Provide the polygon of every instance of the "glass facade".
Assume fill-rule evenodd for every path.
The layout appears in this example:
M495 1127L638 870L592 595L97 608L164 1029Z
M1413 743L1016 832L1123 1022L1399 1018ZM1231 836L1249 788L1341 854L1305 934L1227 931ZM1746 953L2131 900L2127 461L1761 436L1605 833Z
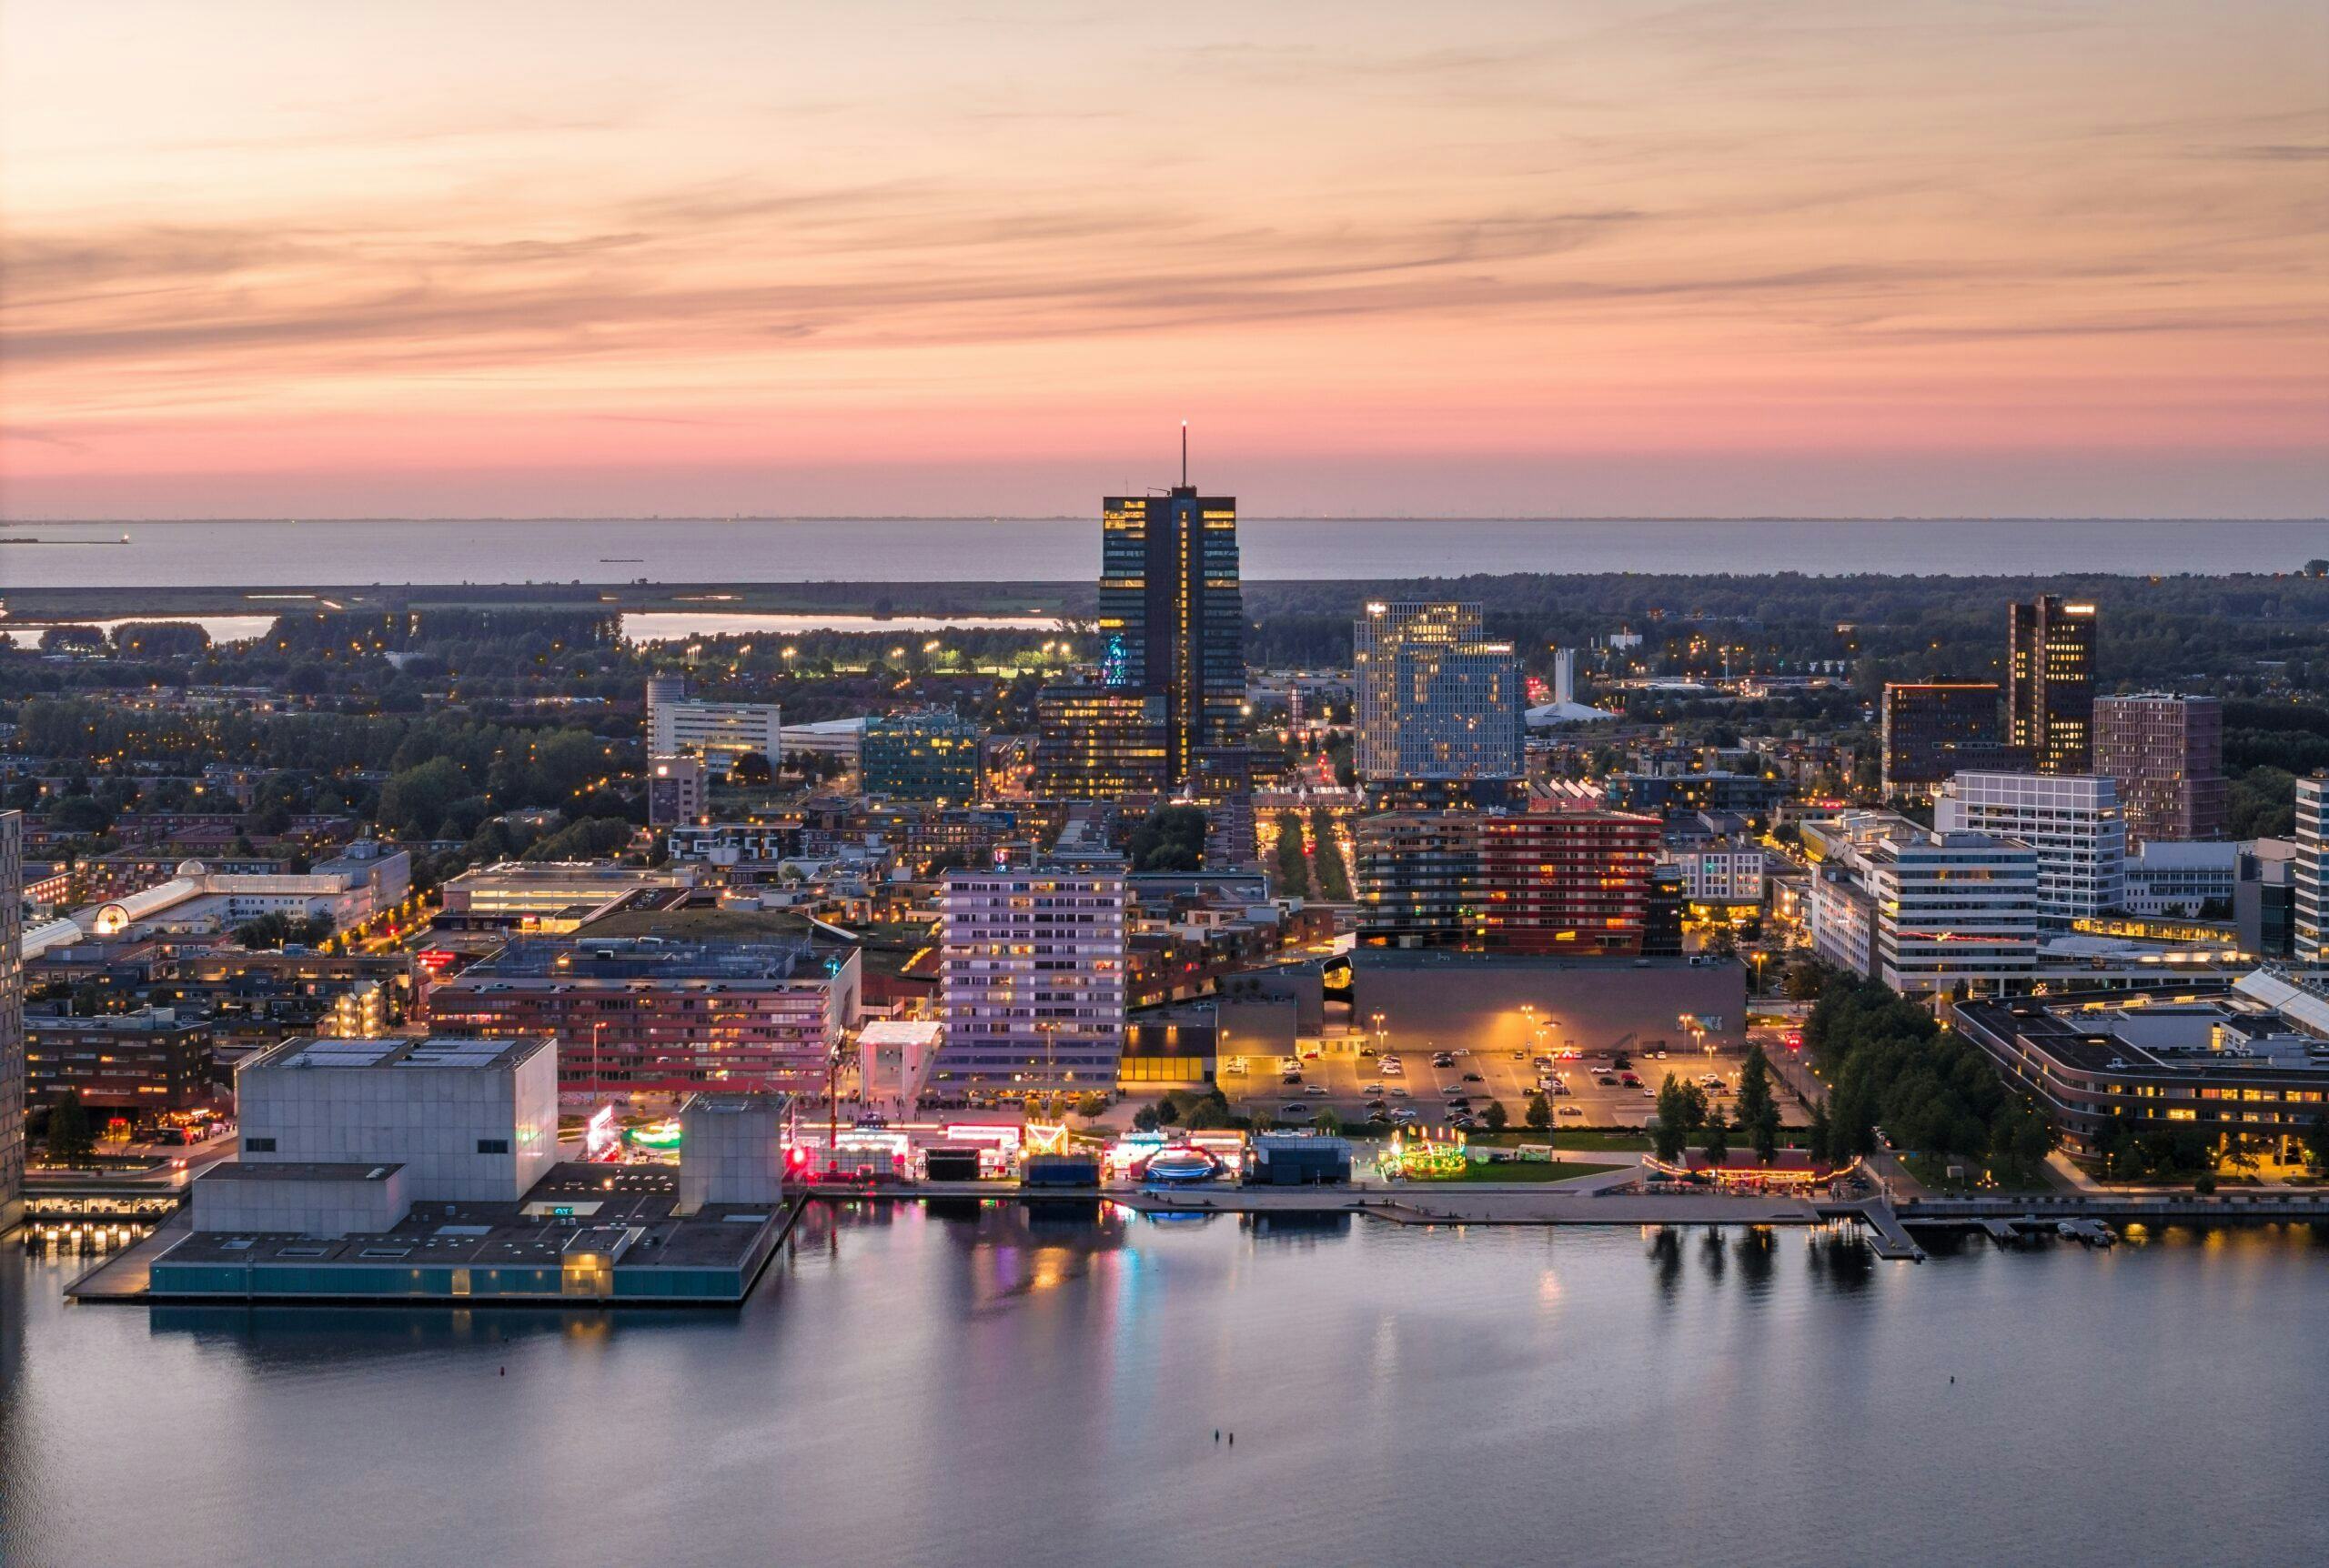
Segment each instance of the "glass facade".
M2083 774L2090 770L2092 750L2096 608L2091 603L2069 603L2054 596L2043 596L2033 601L2011 605L2010 615L2009 711L2011 744L2028 749L2041 773Z
M1161 697L1167 786L1177 786L1189 778L1199 751L1234 743L1245 695L1242 598L1235 498L1200 497L1193 487L1181 486L1162 496L1106 498L1097 615L1103 687Z
M879 719L867 723L862 740L861 758L865 794L911 799L969 801L980 795L981 732L975 724L951 712L925 712Z

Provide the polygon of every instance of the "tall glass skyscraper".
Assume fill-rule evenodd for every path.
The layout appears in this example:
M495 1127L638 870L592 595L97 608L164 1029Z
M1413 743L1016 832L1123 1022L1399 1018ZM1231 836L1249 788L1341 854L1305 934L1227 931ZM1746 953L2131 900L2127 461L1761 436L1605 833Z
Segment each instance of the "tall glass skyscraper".
M1102 573L1098 592L1101 685L1107 688L1163 698L1167 787L1188 782L1202 751L1235 744L1245 686L1242 603L1235 498L1202 497L1185 483L1161 496L1112 497L1104 500Z
M2078 775L2089 772L2092 761L2097 608L2090 603L2067 603L2055 596L2042 596L2034 601L2011 605L2008 706L2011 744L2028 749L2040 773Z

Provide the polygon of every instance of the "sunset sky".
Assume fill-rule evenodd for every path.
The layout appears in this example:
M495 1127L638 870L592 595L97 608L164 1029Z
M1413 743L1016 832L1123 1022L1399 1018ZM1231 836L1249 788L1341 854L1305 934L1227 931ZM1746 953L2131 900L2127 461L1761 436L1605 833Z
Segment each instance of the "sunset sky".
M1169 479L1180 419L1192 421L1200 477L1258 515L2297 515L2329 512L2329 15L2319 0L1931 3L1168 5L301 3L0 0L0 506L12 517L1092 513L1102 491Z

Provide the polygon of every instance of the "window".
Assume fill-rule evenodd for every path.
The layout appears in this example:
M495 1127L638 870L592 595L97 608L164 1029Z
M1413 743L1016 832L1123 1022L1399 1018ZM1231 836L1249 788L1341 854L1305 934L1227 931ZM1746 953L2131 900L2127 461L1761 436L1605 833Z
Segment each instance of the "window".
M275 1152L277 1148L277 1140L271 1137L246 1137L243 1141L243 1149L246 1153Z
M477 1142L477 1152L480 1154L506 1154L509 1152L510 1146L509 1139L479 1139Z

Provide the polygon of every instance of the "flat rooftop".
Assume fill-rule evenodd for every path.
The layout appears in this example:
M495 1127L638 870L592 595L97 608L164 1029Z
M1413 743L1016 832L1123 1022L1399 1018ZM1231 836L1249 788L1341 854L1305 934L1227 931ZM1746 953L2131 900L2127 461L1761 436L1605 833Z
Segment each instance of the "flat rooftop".
M691 980L764 981L824 978L823 957L850 950L844 942L821 943L809 937L758 941L688 941L595 935L572 939L519 939L447 983L473 990L494 981Z
M217 1162L199 1175L198 1181L385 1181L403 1168L399 1162L372 1163L358 1161L249 1161L237 1160Z
M243 1071L275 1070L428 1068L495 1070L508 1069L555 1043L549 1035L513 1040L436 1035L424 1039L351 1039L323 1037L290 1040L257 1055L244 1064Z
M558 1268L580 1231L636 1229L641 1232L613 1264L618 1275L629 1268L734 1268L741 1266L765 1227L781 1221L781 1204L712 1204L686 1218L674 1216L678 1184L675 1168L565 1163L557 1165L518 1202L420 1202L388 1231L333 1238L282 1233L194 1232L170 1248L162 1259L170 1263L357 1263L489 1267L536 1266ZM244 1165L237 1161L205 1173L201 1180L215 1180L240 1168L243 1179L289 1179L286 1176L250 1176L250 1172L368 1171L386 1168L360 1165Z
M1645 957L1552 954L1486 953L1443 948L1399 949L1353 947L1347 956L1356 970L1545 970L1615 971L1630 970L1713 970L1739 965L1738 960L1709 960L1702 956L1663 956Z

